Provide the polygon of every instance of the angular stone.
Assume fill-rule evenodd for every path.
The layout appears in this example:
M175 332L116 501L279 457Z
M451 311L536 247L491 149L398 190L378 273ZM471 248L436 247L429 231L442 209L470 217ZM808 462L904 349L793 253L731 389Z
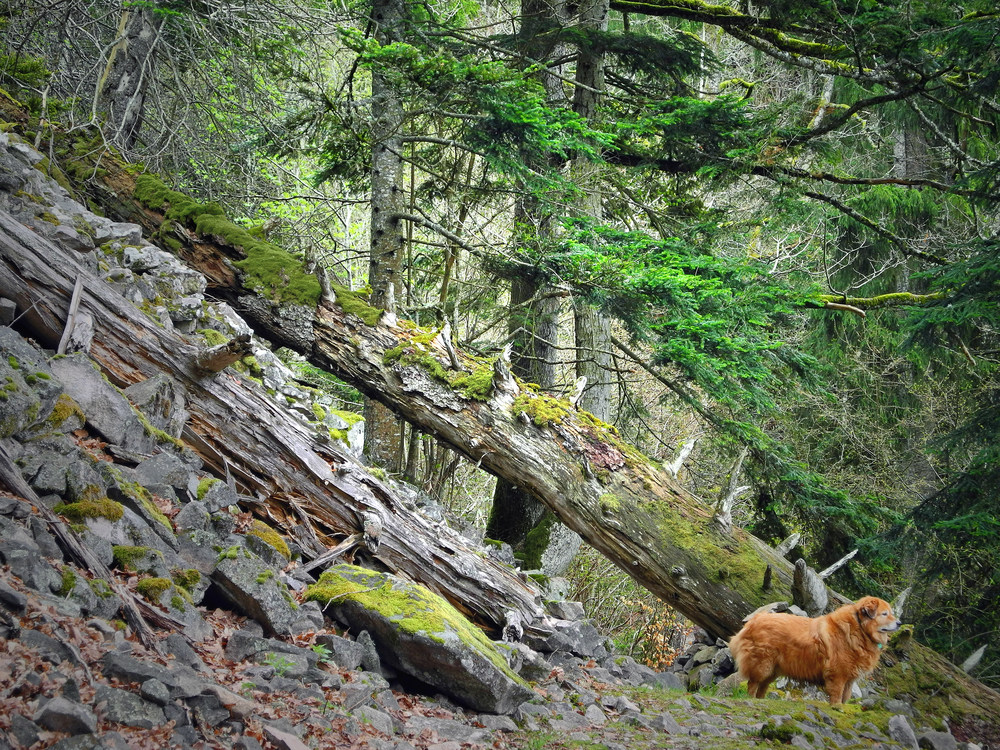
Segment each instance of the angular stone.
M131 692L99 684L96 689L95 703L100 709L103 703L103 714L110 721L127 726L145 729L151 729L166 723L162 708Z
M3 396L0 400L0 438L5 438L25 430L49 417L61 389L59 384L52 376L51 371L38 351L12 330L8 328L0 328L0 382L3 386Z
M133 408L119 390L112 386L95 367L87 356L80 352L52 360L51 367L54 375L63 385L65 390L80 406L87 418L87 422L109 442L137 453L150 453L156 444L155 439L147 433Z
M263 724L263 731L266 738L280 750L310 750L309 746L293 734L276 728L267 724Z
M337 565L325 572L315 586L310 588L307 597L328 604L327 610L356 631L368 630L379 649L379 654L383 662L433 687L462 704L475 710L496 713L508 713L533 696L533 691L508 667L504 658L493 643L445 600L422 587L392 576L349 565Z
M58 664L64 661L77 662L76 658L70 648L60 641L32 628L23 628L18 638L23 644L34 650L38 651L44 659L54 664Z
M199 491L199 495L198 500L205 506L209 513L214 513L230 506L237 504L239 500L236 491L225 482L220 480L210 481L206 488L203 492Z
M371 725L378 731L382 733L390 736L394 734L394 724L391 716L384 712L376 709L370 706L361 706L355 712L355 716L362 721Z
M240 547L232 547L219 562L211 577L223 594L238 610L260 623L268 633L279 635L290 635L293 631L292 625L299 619L288 589L281 581L276 570Z
M529 647L545 653L566 652L585 658L602 659L609 654L605 644L605 637L601 635L591 621L572 621L552 619L547 622L552 626L552 631L547 634L526 634L524 641Z
M687 734L687 732L676 720L670 713L664 713L655 717L652 721L652 728L665 733L678 735Z
M354 670L360 668L363 652L362 646L353 641L331 634L322 634L317 636L315 640L316 644L327 648L331 654L330 658L337 666L349 670Z
M660 672L655 674L656 683L661 687L671 690L684 690L685 688L684 684L678 674L671 672Z
M581 620L585 617L585 611L583 606L580 602L562 601L551 601L546 603L546 611L554 617L564 620L572 621Z
M597 704L593 704L588 706L584 714L584 717L591 726L602 726L608 721L605 714Z
M13 713L10 717L10 734L21 747L27 748L38 742L40 727L29 719L17 713Z
M19 614L25 611L27 604L27 598L22 594L0 582L0 605L9 611Z
M407 733L418 734L426 729L430 729L438 735L443 741L452 741L464 743L475 743L489 741L489 730L476 728L454 720L423 716L413 716L406 721L405 728Z
M91 734L95 732L97 727L97 718L93 711L85 705L70 701L62 697L55 697L40 708L32 718L35 723L41 727L54 731L65 732L72 735Z
M957 750L957 741L949 732L929 731L920 734L918 738L918 746L927 750Z
M488 714L482 714L477 717L478 723L482 724L486 729L491 731L512 732L517 731L518 727L511 718L507 716Z
M12 300L5 298L0 298L0 326L10 326L16 315L16 303Z

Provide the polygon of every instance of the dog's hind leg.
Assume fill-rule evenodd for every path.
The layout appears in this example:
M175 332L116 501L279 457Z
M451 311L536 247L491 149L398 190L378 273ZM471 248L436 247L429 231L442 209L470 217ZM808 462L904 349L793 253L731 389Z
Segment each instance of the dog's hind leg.
M845 685L844 678L832 675L828 675L825 680L824 684L824 688L828 695L831 706L844 703L850 696L852 684L852 680L847 680Z
M853 689L854 681L849 680L846 684L843 690L842 699L842 703L847 703L851 696Z
M772 675L756 683L756 690L750 688L749 682L748 685L748 690L753 697L760 698L764 698L772 682L776 679L776 675Z
M778 676L773 673L769 675L761 676L759 680L747 680L747 690L751 698L762 698L767 694L767 690Z

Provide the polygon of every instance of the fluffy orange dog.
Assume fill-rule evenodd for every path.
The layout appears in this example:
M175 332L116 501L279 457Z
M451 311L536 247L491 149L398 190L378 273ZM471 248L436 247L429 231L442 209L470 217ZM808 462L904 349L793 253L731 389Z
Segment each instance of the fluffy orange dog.
M875 597L865 597L855 603L846 605L829 614L814 618L808 618L788 614L764 612L754 615L730 641L729 646L740 673L748 682L748 690L752 697L763 698L772 682L781 675L823 686L833 706L849 699L854 681L873 670L879 659L880 651L889 639L889 633L898 629L900 624L888 603Z

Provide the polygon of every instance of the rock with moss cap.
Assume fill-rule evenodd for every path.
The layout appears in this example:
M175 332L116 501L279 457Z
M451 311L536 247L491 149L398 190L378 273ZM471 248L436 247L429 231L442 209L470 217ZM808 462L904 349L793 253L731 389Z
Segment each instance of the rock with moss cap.
M381 659L394 668L415 678L475 711L508 714L535 694L509 667L505 659L489 638L442 598L422 587L391 575L344 564L332 567L308 590L306 598L317 601L354 631L368 630L377 645Z

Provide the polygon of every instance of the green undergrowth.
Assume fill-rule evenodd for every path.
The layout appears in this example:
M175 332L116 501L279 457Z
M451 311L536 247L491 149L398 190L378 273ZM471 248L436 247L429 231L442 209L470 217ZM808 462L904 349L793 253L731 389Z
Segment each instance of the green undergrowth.
M255 237L251 232L229 220L221 206L214 202L203 204L180 192L169 189L162 181L151 175L140 175L136 181L134 196L142 203L153 210L164 211L167 219L193 227L199 234L217 237L230 246L241 248L246 255L245 259L236 261L235 265L243 272L245 286L279 303L298 304L313 307L318 303L321 289L318 279L306 271L301 261L290 253L273 244Z

